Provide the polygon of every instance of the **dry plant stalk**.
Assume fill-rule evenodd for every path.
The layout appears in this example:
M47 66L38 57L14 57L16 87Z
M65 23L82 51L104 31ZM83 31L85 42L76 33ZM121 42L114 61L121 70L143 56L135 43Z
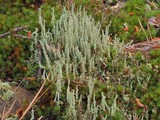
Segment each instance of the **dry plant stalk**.
M19 120L23 120L24 117L33 106L35 103L35 102L37 99L39 95L43 89L46 82L46 81L45 79L41 87L37 93L32 101L26 109L22 115Z
M1 120L5 120L10 114L16 102L17 101L14 101L6 113L5 112L5 107L2 113L2 115Z
M147 35L145 31L139 18L138 17L138 21L140 25L140 26L142 29L146 37L147 41L149 41L149 37L148 39Z

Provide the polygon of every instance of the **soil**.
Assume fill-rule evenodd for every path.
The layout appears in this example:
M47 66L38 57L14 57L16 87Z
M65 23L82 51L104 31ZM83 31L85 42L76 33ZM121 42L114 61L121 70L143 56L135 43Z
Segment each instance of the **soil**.
M7 101L2 101L0 98L0 113L2 113L5 107L5 112L7 112L14 102L15 100L15 104L14 104L12 109L10 113L11 114L15 114L18 109L23 109L25 107L31 102L35 95L32 91L26 90L25 88L19 87L11 86L12 91L14 91L14 97ZM1 114L0 117L1 119Z

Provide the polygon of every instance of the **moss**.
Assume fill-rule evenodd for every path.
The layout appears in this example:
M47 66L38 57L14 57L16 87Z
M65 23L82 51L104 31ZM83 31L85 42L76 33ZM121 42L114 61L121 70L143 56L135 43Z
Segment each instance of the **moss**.
M160 50L152 50L151 49L150 54L151 59L158 58L160 55Z
M110 37L111 41L106 46L96 44L98 49L95 49L95 44L92 44L89 48L87 45L83 48L79 46L82 38L85 36L89 36L90 42L97 33L93 34L87 32L89 27L87 22L84 26L88 26L82 32L87 31L85 35L81 36L77 39L80 40L77 45L78 49L72 48L69 56L71 61L69 62L61 60L59 56L57 57L48 50L48 46L52 48L52 45L62 45L60 49L60 53L63 57L67 53L63 39L67 35L66 33L68 29L73 30L69 28L74 27L75 23L68 28L67 30L63 30L65 23L57 27L57 28L62 30L54 33L52 28L53 26L50 22L51 20L52 6L54 6L56 20L59 20L61 12L63 8L62 5L67 6L67 9L71 9L66 0L55 0L55 3L51 0L47 0L45 4L42 5L42 16L46 21L46 27L48 31L44 36L48 36L51 29L51 35L55 36L61 34L52 44L52 40L48 42L46 51L48 52L49 59L52 61L51 66L52 71L50 73L57 74L52 79L53 83L48 82L45 87L49 89L42 98L36 107L36 112L37 116L44 116L44 119L67 119L65 114L69 107L69 105L66 100L66 95L68 84L66 69L67 64L70 64L70 70L69 77L71 81L70 86L70 94L74 91L72 96L73 104L75 103L75 111L79 114L85 115L87 112L94 115L98 114L98 120L108 115L108 119L125 119L124 114L132 117L136 114L139 118L143 113L143 109L136 107L135 98L140 98L142 103L148 106L149 113L149 117L153 119L159 119L160 108L159 97L159 89L160 65L159 50L154 50L150 52L150 58L146 59L142 52L138 52L132 56L126 56L123 52L123 48L120 49L119 45L121 44L117 39L113 40L112 36L116 34L121 38L121 41L130 42L130 40L134 40L134 42L138 42L146 40L146 36L138 22L138 18L140 19L148 37L150 37L147 26L147 19L158 14L160 10L153 10L154 8L146 8L146 2L143 0L140 1L136 0L131 0L127 1L125 6L116 13L110 10L103 11L101 7L101 1L96 1L93 4L91 0L75 0L75 12L81 5L88 10L88 14L92 14L98 23L103 25L99 29L104 29L107 24L112 20L112 23L110 27L110 33L113 35ZM9 38L5 38L1 40L0 52L1 50L0 59L0 76L3 80L8 77L15 80L23 77L29 69L33 70L32 75L36 75L37 64L28 63L28 65L23 61L29 59L30 53L28 45L30 45L29 41L20 39L16 39L11 36ZM21 25L29 25L29 30L34 31L36 27L40 28L38 34L43 31L37 21L38 17L36 16L37 12L29 9L20 1L15 4L22 4L22 6L15 5L13 9L12 4L7 7L1 7L0 11L4 12L0 16L3 20L0 23L0 30L3 32L10 30L14 27ZM87 97L89 93L89 88L87 85L88 77L92 77L95 81L94 87L92 92L95 96L95 102L92 94L90 97L90 104L87 103ZM62 78L58 85L61 85L61 91L59 104L54 101L56 93L58 87L56 83L57 77ZM28 83L25 87L29 89L38 90L35 88L40 87L39 81L33 81ZM82 33L78 32L74 37L73 35L77 30L82 31L77 26L67 38L69 38L69 42L75 39L76 36ZM157 36L157 30L151 25L150 30L152 37ZM45 56L43 56L43 63L44 67L43 71L48 72ZM110 113L114 106L122 111L116 111L114 116ZM85 53L92 53L90 56L94 58L94 62L92 62L88 55L84 60ZM60 64L63 64L60 71L57 71L58 65L54 66L58 60ZM102 92L104 93L105 98L103 102L104 106L101 106ZM101 41L102 35L101 37L102 30L99 36L94 43ZM72 16L69 11L67 14L71 16L66 19L66 24ZM129 28L128 32L123 30L126 24ZM139 31L135 33L135 26L138 26ZM83 51L86 47L91 50L89 52ZM117 0L114 0L110 5L115 5ZM79 98L82 94L82 99L78 101L75 96ZM26 35L26 31L20 31L21 34ZM23 71L22 68L27 66L27 71ZM90 73L88 72L90 64L92 68ZM16 50L19 50L16 55L12 57ZM78 85L78 95L75 93L76 89ZM27 7L32 1L28 0ZM15 19L19 22L15 26ZM77 59L73 58L79 54L80 54ZM115 100L115 95L118 95L118 99ZM134 12L132 16L129 15L130 12ZM79 75L84 73L84 77ZM40 35L38 39L43 38ZM86 65L82 66L85 62L86 60ZM86 71L84 72L83 71L85 66ZM63 17L62 21L67 17ZM95 27L97 22L93 24ZM36 65L36 69L32 67ZM73 72L76 67L75 74ZM9 97L5 97L2 99L6 99ZM49 40L51 36L46 39ZM73 52L78 51L76 54ZM118 41L115 46L115 42ZM95 113L97 109L98 113ZM35 47L36 51L37 47ZM143 12L148 11L150 12Z
M110 32L116 34L120 37L122 41L129 42L130 40L134 40L135 43L147 40L146 36L147 37L150 38L150 32L152 36L153 37L157 36L157 30L153 27L150 28L150 31L148 31L147 24L147 20L149 17L157 15L160 11L158 10L151 10L150 12L146 11L146 5L148 5L145 0L138 1L136 0L129 0L124 7L124 8L119 11L115 16L111 18L112 22ZM128 31L124 31L124 24L126 23L129 29ZM138 19L140 19L142 25L146 33L145 34L141 27L139 23ZM139 28L137 32L135 32L135 27ZM133 15L130 15L130 13L133 13ZM145 11L147 12L144 12Z

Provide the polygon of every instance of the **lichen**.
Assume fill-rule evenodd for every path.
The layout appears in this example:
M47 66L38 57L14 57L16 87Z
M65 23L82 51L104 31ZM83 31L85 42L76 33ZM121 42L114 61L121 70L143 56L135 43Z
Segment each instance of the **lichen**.
M12 91L11 90L11 85L10 87L9 83L5 82L0 82L0 99L4 101L8 100L12 97L13 97L14 92Z

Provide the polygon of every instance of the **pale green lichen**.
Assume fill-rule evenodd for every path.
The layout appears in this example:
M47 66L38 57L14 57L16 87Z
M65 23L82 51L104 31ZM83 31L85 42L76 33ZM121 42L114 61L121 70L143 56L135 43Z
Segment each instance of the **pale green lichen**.
M13 97L14 92L12 91L11 90L11 85L10 87L9 83L4 82L0 82L0 99L2 99L4 101L8 100L12 97Z
M98 105L96 103L96 99L94 93L94 85L97 78L93 77L94 73L97 69L96 62L99 61L103 62L105 64L103 60L98 53L98 49L103 52L107 52L109 60L111 56L111 46L115 51L116 55L112 57L114 64L120 59L116 56L120 53L118 52L123 52L124 45L116 38L112 45L110 42L108 32L108 27L103 31L101 31L101 27L100 23L96 23L92 17L88 15L86 11L82 10L74 12L74 10L68 11L65 8L58 22L57 20L56 22L55 17L53 12L52 17L53 28L51 32L45 29L45 21L42 17L40 10L39 21L41 28L41 33L39 34L37 29L33 34L34 42L32 48L33 50L34 45L41 44L41 49L43 56L43 60L38 59L38 49L34 50L34 57L40 67L44 69L43 77L46 79L45 77L47 73L50 73L50 80L56 83L56 91L55 100L59 105L61 98L61 93L64 86L64 80L63 82L64 76L68 81L68 87L66 91L66 100L69 105L67 109L66 114L67 119L75 120L79 118L82 119L87 120L91 119L96 120L98 116L98 113L100 110L109 111L109 113L113 115L117 111L116 102L118 96L116 96L112 106L109 107L105 102L105 98L103 94L102 104ZM87 104L87 108L85 109L81 106L82 102L82 96L78 94L78 86L75 90L70 88L70 81L77 78L81 81L86 81L88 86L88 93L86 93L88 97ZM83 109L84 112L80 114L78 109ZM102 117L105 119L107 116Z

